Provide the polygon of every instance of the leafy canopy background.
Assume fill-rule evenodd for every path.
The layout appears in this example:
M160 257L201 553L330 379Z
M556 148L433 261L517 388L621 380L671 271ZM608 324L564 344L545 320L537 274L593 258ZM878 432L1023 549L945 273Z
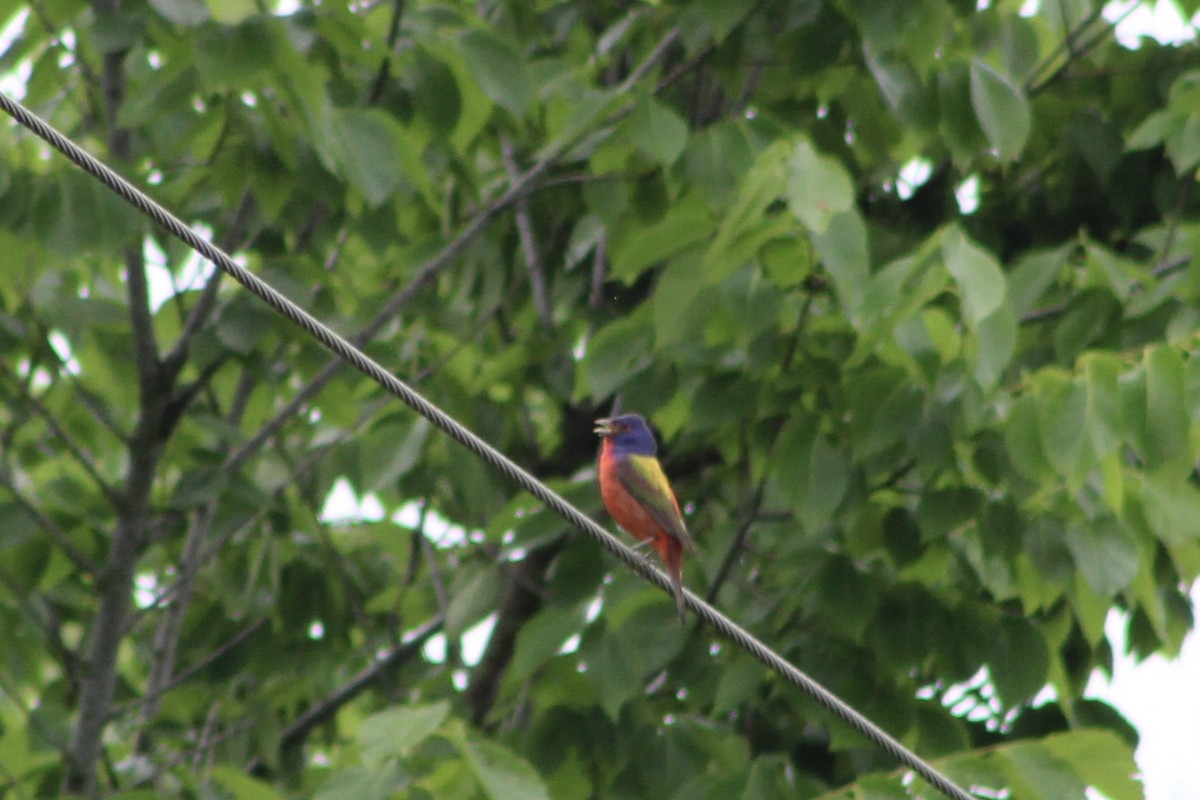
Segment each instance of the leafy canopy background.
M305 306L570 498L596 511L591 420L620 400L653 418L703 553L687 564L686 581L960 782L1028 798L1137 797L1130 727L1107 705L1080 696L1089 675L1113 658L1102 624L1113 606L1128 610L1135 653L1173 653L1194 621L1184 591L1200 571L1198 290L1195 172L1200 159L1200 80L1194 46L1120 48L1095 2L1063 0L1021 17L1019 3L768 0L758 3L311 3L277 16L246 0L0 0L0 19L14 21L0 70L23 78L26 102ZM195 269L192 257L35 139L10 127L0 142L0 514L0 617L0 785L15 798L59 795L273 798L911 797L920 794L885 758L730 646L673 622L671 604L599 551L236 288ZM320 512L341 477L411 522L329 523ZM460 637L485 618L494 621L481 660L464 663ZM438 519L470 532L453 542L424 535ZM166 302L151 303L151 277L179 282Z

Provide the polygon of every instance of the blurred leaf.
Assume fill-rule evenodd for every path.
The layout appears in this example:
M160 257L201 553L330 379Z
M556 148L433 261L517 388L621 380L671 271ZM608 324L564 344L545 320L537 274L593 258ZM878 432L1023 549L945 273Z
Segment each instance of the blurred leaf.
M969 240L958 227L952 227L945 232L942 242L942 254L947 268L958 285L962 296L965 316L972 324L979 325L1005 303L1007 295L1007 285L1002 271L992 256Z
M854 200L853 187L845 171L835 159L817 153L806 139L796 144L788 163L787 194L790 211L814 234L823 234L834 216L852 209Z
M1169 465L1190 472L1194 458L1187 433L1191 423L1186 407L1185 390L1184 363L1177 350L1168 346L1150 348L1144 353L1143 364L1145 369L1146 395L1147 449L1145 453L1148 468L1154 468Z
M1032 800L1053 800L1070 797L1084 797L1086 784L1072 766L1055 755L1039 743L1030 743L1006 748L1001 757L1008 764L1012 790L1020 796Z
M209 5L203 0L151 0L150 5L172 23L189 26L198 25L209 19Z
M206 0L209 11L214 21L226 25L236 25L253 15L258 9L257 5L251 0Z
M445 629L446 635L453 638L459 636L474 624L495 611L502 589L501 575L494 569L477 569L469 576L460 574L449 606L446 612Z
M1017 336L1017 321L1008 303L1004 303L995 311L981 321L976 332L978 352L975 374L977 380L984 389L989 389L999 381L1015 353Z
M449 714L449 704L443 701L426 705L411 705L394 707L370 716L359 725L357 735L364 763L372 769L380 769L388 758L408 756L414 748L438 730Z
M1140 551L1134 538L1117 520L1110 517L1103 517L1086 525L1071 525L1066 532L1066 542L1081 574L1095 593L1104 598L1108 598L1127 587L1137 574L1140 560Z
M1022 89L1009 78L999 73L982 61L973 60L970 67L971 101L980 125L1001 161L1012 160L1019 156L1026 143L1031 126L1029 105Z
M861 322L859 316L869 269L869 252L866 229L860 216L855 211L847 211L833 216L824 232L814 237L814 244L822 264L829 272L837 289L839 298L851 322Z
M630 283L648 268L688 249L707 238L713 229L712 218L697 198L689 197L671 205L664 217L657 222L647 226L637 226L614 237L611 248L612 276Z
M1144 150L1158 145L1162 143L1172 122L1172 116L1166 109L1150 113L1128 138L1126 144L1126 149L1130 151Z
M349 767L334 772L329 779L322 784L315 794L315 800L383 800L390 797L407 783L403 772L395 762L387 762L376 770L370 770L359 767Z
M581 615L576 607L548 609L536 615L521 630L517 637L509 679L513 681L522 681L531 675L545 661L555 655L571 636L578 634L583 626Z
M533 84L525 64L511 44L490 30L483 28L475 28L463 34L459 40L459 47L476 80L488 97L518 117L524 116L533 98Z
M281 800L284 796L271 787L268 783L246 774L242 771L230 766L217 765L210 771L210 777L231 793L236 800Z
M599 399L609 396L616 391L629 379L647 367L651 361L649 357L651 334L646 323L638 316L613 321L600 330L588 344L581 377L587 382L582 386L577 386L577 395L581 389L594 398Z
M1016 707L1029 700L1047 684L1050 653L1043 635L1024 618L1008 618L1001 621L1000 634L994 644L994 649L989 661L990 668L989 673L1005 709Z
M375 427L369 440L363 443L363 473L368 479L367 489L378 490L392 488L397 480L414 468L419 462L431 429L430 424L423 418L411 419L411 415L409 420L393 419Z
M507 800L518 797L532 800L549 799L549 795L537 772L523 759L510 750L496 743L483 739L469 738L459 743L459 748L489 797L495 800Z
M630 134L640 150L653 160L665 166L669 166L677 160L682 153L686 144L688 131L687 124L674 110L652 97L644 96L639 98L628 120Z
M765 668L757 661L747 658L736 658L726 665L717 684L713 705L713 713L720 715L735 710L741 705L751 699L766 676Z
M790 504L810 535L829 522L847 490L849 482L849 468L843 451L833 446L817 431L811 418L797 417L787 422L779 435L777 445L778 459L774 477L781 496Z
M398 145L404 134L390 117L374 110L341 110L334 116L334 130L339 142L340 150L339 159L348 181L364 195L370 205L378 205L388 198L400 183L402 176L401 168L402 158Z
M1091 450L1087 429L1087 391L1085 386L1064 375L1046 371L1037 376L1037 417L1043 452L1056 471L1074 486L1080 485L1093 463L1094 456Z
M1045 739L1043 745L1054 757L1073 766L1079 775L1084 777L1088 785L1112 800L1140 800L1143 796L1143 785L1134 777L1138 772L1131 748L1111 731L1095 729L1081 729L1049 736Z

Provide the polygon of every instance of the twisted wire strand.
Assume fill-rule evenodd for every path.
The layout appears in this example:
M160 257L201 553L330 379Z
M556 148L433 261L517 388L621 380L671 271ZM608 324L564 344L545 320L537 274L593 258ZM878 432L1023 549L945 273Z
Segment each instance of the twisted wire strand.
M183 222L17 102L0 91L0 106L5 112L211 262L326 347L401 400L484 461L546 505L574 527L588 535L641 576L670 594L673 587L665 574L540 481L383 368L356 347L234 261L220 249L198 236ZM718 631L888 754L911 769L942 794L954 800L977 800L954 782L867 718L686 587L684 593L686 607Z

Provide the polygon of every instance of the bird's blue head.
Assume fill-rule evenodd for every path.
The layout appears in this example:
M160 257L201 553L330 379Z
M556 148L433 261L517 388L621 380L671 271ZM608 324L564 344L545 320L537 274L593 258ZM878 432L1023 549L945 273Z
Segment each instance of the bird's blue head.
M635 414L627 414L608 419L596 420L595 432L601 437L612 441L614 449L621 454L653 456L657 451L657 446L653 435L644 418Z

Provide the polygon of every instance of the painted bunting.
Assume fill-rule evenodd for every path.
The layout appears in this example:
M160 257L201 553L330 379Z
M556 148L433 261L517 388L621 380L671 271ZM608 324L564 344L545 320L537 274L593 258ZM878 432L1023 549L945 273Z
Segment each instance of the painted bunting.
M599 483L604 504L618 525L641 542L653 546L663 561L671 581L681 622L685 616L682 582L682 556L685 548L694 552L695 548L684 522L676 497L656 456L657 444L645 420L640 415L628 414L608 419L597 420L595 431L603 440L599 463Z

